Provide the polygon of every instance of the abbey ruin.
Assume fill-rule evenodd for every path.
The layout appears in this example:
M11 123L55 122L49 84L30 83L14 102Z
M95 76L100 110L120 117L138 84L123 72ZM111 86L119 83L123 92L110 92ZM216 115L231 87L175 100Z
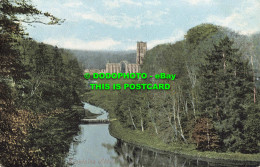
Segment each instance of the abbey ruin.
M98 73L139 73L140 71L140 65L143 64L143 59L146 53L147 49L147 43L145 42L137 42L137 47L136 60L136 64L131 64L126 61L122 61L119 63L107 63L106 65L106 69L100 69L102 70L96 69L87 69L86 68L85 73L91 73L89 74Z

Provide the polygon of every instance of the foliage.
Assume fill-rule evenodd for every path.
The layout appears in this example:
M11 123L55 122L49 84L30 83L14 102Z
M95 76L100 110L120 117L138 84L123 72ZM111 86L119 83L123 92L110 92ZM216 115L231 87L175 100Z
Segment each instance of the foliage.
M131 130L130 128L126 128L122 126L122 124L118 121L113 121L112 123L111 121L109 128L110 134L116 138L121 139L125 142L130 143L131 143L138 146L143 147L150 149L154 149L159 150L157 151L163 150L164 154L166 152L177 154L175 153L193 157L208 158L216 160L223 162L222 160L226 160L228 162L232 161L241 162L241 166L245 165L244 162L246 161L250 161L252 166L254 164L257 166L259 162L260 153L256 154L244 154L237 152L226 152L204 151L200 151L195 148L197 147L189 143L188 145L180 143L173 143L167 144L160 139L156 134L152 134L149 130L144 132L135 130L135 131ZM236 163L237 166L240 163Z
M252 73L247 61L243 61L237 50L232 48L233 41L232 43L227 36L218 44L212 52L206 59L206 63L201 66L199 82L200 82L199 107L201 117L206 117L212 119L223 143L222 148L225 149L229 149L235 151L240 147L238 143L242 138L242 134L244 130L244 122L246 119L246 115L244 105L250 104L247 100L248 97L253 97L252 86L253 88L253 78ZM254 102L251 100L251 104Z
M55 47L36 42L26 38L21 23L28 23L59 24L64 21L57 18L49 13L45 13L37 9L32 5L30 0L1 0L0 5L0 103L0 160L3 165L8 166L51 166L62 165L62 159L65 155L74 134L78 131L78 125L81 114L77 111L68 110L73 105L81 105L82 91L84 91L85 82L82 78L83 70L74 57L69 53ZM53 140L48 140L51 135ZM60 109L63 107L68 109L66 110ZM45 130L39 132L39 128ZM41 138L36 138L41 134ZM48 144L49 148L45 148Z
M39 44L33 41L24 41L20 41L21 45L27 47L20 48L21 52L26 53L26 57L22 61L24 65L27 69L27 74L30 78L19 81L16 85L18 97L16 101L18 105L26 109L34 110L43 111L60 107L68 108L74 104L81 104L80 98L82 98L81 94L85 89L85 84L82 76L83 70L80 66L75 58L70 54L62 49L41 43Z
M27 137L29 132L29 127L36 128L37 122L41 121L44 117L42 116L38 116L30 112L23 110L19 110L15 112L10 113L10 111L6 111L0 110L0 119L1 117L0 126L0 143L1 157L0 159L3 164L7 166L26 166L34 163L38 164L43 163L42 158L37 158L37 154L40 150L30 146L29 141Z
M78 125L80 121L81 115L84 114L76 110L61 109L61 108L47 113L45 121L41 121L41 124L37 126L37 128L30 128L30 134L28 138L30 147L39 150L35 156L37 156L37 159L42 159L41 164L37 163L34 165L41 166L64 166L65 160L64 160L66 155L69 150L70 144L73 140L73 136L77 134L79 130ZM30 161L27 166L32 165Z
M257 37L250 37L238 34L227 28L222 27L210 24L202 24L190 29L185 36L185 40L170 44L161 44L147 51L141 71L147 73L149 76L161 73L176 74L175 81L165 80L158 80L150 78L136 82L153 83L168 83L172 86L170 91L133 91L127 90L109 91L104 95L97 90L89 92L92 96L89 100L105 108L109 108L110 115L113 115L120 123L123 128L129 128L136 131L153 135L160 138L160 140L169 145L176 143L197 143L197 149L202 150L230 152L255 153L259 151L259 138L257 128L258 118L255 114L258 112L259 104L258 94L259 90L254 91L257 82L256 77L258 73L258 62ZM145 122L144 132L140 125L141 119ZM141 115L138 111L139 106L143 109L141 113L147 113ZM113 103L109 104L109 98L113 99Z
M6 112L0 111L1 121L1 135L0 139L1 147L1 161L4 165L9 166L58 166L64 163L63 156L68 152L70 143L73 137L78 131L78 124L80 117L80 113L76 111L60 109L42 114L37 114L23 110L19 110L15 113L10 114Z
M207 118L199 118L196 122L196 124L193 131L193 137L196 142L197 148L197 149L202 150L214 150L218 148L219 146L219 137L216 133L215 129L213 127L212 121Z
M186 39L188 43L193 45L196 46L202 41L206 39L215 33L221 28L212 24L201 24L199 25L194 27L188 30L187 34L185 35L185 39Z

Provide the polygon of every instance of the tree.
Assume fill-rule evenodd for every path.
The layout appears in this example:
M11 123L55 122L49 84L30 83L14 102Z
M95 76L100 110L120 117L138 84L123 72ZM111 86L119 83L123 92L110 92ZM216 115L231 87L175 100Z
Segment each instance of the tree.
M48 13L44 13L35 8L33 5L31 5L29 0L20 0L16 1L12 0L1 0L0 3L0 56L1 60L0 67L0 71L1 77L4 76L12 77L13 79L17 80L21 78L23 73L22 74L23 67L21 66L21 62L19 53L14 47L17 43L18 37L24 37L25 34L21 26L21 22L30 23L56 24L63 22L63 20L61 20ZM39 17L49 18L51 20L48 22L46 22L39 20Z
M247 61L243 60L237 49L232 49L233 42L226 37L220 41L218 45L214 45L212 53L207 55L205 64L201 65L199 81L200 85L199 102L200 117L212 119L215 128L220 136L223 148L221 149L226 150L235 151L239 149L238 142L243 138L244 124L246 117L246 113L245 106L252 103L248 99L252 94L253 86L252 73Z
M115 112L120 122L121 122L127 126L134 128L132 129L137 129L137 124L136 126L137 119L135 115L137 105L136 107L136 105L134 96L131 96L133 90L121 90L119 94L119 98Z
M243 153L256 153L260 151L259 148L258 144L260 140L260 131L259 127L260 123L260 110L258 106L254 105L250 105L247 109L248 116L244 126L245 126L243 136L243 140L241 140L238 146L239 147L239 151Z
M62 71L64 67L64 65L62 57L60 52L57 46L55 46L54 49L54 55L52 60L53 62L54 67L53 70L53 74L56 76L60 76L62 75Z
M21 60L21 54L18 49L18 39L25 38L25 34L21 23L33 23L54 24L58 24L63 21L48 13L44 13L35 8L30 2L30 0L1 0L0 3L0 93L1 91L0 100L0 143L1 147L0 152L5 155L0 157L0 161L6 166L35 166L34 162L38 161L29 155L33 152L27 148L27 141L25 137L27 132L27 128L32 124L28 120L31 113L19 110L16 109L17 105L15 102L15 94L19 91L15 90L18 88L18 82L23 79L29 79L25 72L25 67ZM43 18L51 19L48 22L39 20ZM31 165L27 165L27 163L31 163ZM20 125L22 127L16 127Z
M193 46L197 46L200 42L211 36L217 32L219 31L220 27L212 24L201 24L199 25L194 27L189 30L185 36L185 38L189 44L192 44Z
M216 150L219 146L219 137L216 132L214 128L211 120L207 118L199 118L196 122L192 135L192 136L196 143L197 149L202 150Z

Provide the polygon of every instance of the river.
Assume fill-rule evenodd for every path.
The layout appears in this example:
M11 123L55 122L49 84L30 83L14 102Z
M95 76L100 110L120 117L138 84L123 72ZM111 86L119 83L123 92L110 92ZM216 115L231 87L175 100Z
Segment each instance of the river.
M90 124L86 125L82 124L80 127L80 133L74 137L74 142L71 143L70 150L66 159L67 166L72 167L135 167L180 167L243 167L256 167L260 164L240 162L230 161L218 161L210 159L205 159L183 156L184 155L169 154L147 149L123 142L111 136L108 129L109 124ZM104 110L98 107L85 103L84 108L89 110L94 113L103 114L98 117L98 119L106 119L108 115Z

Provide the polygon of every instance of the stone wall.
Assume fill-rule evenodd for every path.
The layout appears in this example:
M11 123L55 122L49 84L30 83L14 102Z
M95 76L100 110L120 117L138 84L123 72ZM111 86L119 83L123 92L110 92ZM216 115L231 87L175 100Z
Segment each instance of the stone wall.
M105 72L108 73L120 73L121 70L120 63L107 63L106 66Z
M92 75L94 73L105 73L106 72L105 69L100 69L102 70L96 69L85 69L84 73L90 73Z
M106 64L106 68L105 72L108 73L139 73L140 71L140 65L136 64L129 64L126 62L122 62L118 63L108 63ZM122 66L124 66L124 71L122 67Z

